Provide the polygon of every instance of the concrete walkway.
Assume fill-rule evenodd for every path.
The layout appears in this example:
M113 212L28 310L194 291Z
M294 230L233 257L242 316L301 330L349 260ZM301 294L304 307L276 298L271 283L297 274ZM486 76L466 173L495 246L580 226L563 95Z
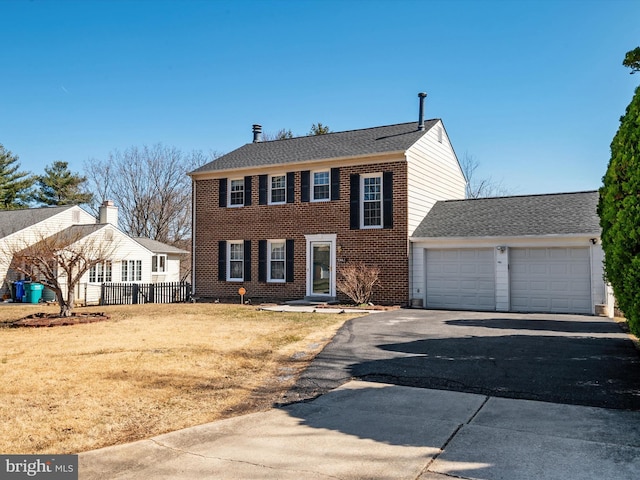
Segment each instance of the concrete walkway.
M577 479L637 479L640 468L640 412L489 397L484 395L352 381L311 401L195 427L134 443L83 453L79 459L79 478L83 480L98 479L310 479L398 479L443 480L453 478L496 479Z

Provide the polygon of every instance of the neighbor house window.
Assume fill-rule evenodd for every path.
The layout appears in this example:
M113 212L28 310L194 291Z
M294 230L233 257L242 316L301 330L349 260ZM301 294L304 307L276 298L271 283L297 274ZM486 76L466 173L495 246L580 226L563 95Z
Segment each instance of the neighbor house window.
M361 175L361 210L362 228L377 228L382 227L382 174Z
M152 258L152 273L165 273L166 271L166 259L167 259L166 255L154 255Z
M272 240L268 242L268 281L273 282L285 282L285 240Z
M130 282L142 280L142 260L122 260L122 276L121 278L123 282L131 281Z
M244 206L244 188L245 184L244 179L230 179L229 198L229 206Z
M228 247L228 266L227 270L228 274L227 280L232 281L242 281L244 277L244 241L230 241L227 243Z
M329 171L323 171L319 172L313 172L313 194L312 201L322 201L330 199L330 176Z
M107 262L97 264L92 267L89 272L89 282L92 283L112 282L112 265L110 261L105 261Z
M273 204L276 203L286 203L286 175L274 175L270 176L269 183L269 203Z

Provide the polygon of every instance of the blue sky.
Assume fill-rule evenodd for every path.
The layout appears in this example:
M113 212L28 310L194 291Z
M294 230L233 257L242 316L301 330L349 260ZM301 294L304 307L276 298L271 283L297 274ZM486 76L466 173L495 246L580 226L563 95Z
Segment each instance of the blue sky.
M259 122L267 133L289 128L296 134L306 134L313 123L322 122L335 132L418 120L418 92L427 91L426 118L442 118L459 159L469 153L481 164L476 175L500 180L513 194L522 194L597 189L608 163L610 143L640 78L621 66L625 52L640 45L640 0L596 0L304 1L107 1L0 0L0 143L19 156L22 168L38 174L56 159L69 162L72 170L81 172L86 160L107 158L110 151L159 142L185 150L228 152L252 140L251 125Z

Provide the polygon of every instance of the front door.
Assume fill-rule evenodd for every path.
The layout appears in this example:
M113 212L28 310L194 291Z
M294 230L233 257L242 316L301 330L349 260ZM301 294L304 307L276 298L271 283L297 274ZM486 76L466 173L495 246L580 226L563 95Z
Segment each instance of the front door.
M331 279L331 244L323 242L312 242L311 247L312 253L311 276L311 295L330 295L332 290Z
M335 235L309 235L307 239L307 295L312 296L320 296L333 297L336 295L335 286Z

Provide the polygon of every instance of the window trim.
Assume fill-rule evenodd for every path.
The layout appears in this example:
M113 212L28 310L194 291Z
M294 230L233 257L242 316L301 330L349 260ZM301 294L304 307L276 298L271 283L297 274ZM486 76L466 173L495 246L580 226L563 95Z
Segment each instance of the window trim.
M382 172L375 172L377 173L361 174L360 177L359 208L360 216L360 229L380 229L384 228L384 192L383 190L384 180ZM365 179L369 178L378 178L380 183L380 192L378 202L380 206L380 223L377 225L365 225L365 216L364 212L365 196Z
M157 274L167 274L167 254L154 254L152 257L151 268L151 272ZM158 268L160 263L162 263L163 268L160 271ZM157 260L161 259L162 257L163 261L159 263Z
M287 203L287 174L273 174L268 176L268 205L278 205ZM284 185L277 190L283 190L283 201L272 201L273 193L273 181L274 177L282 177L284 180Z
M228 179L227 198L227 207L232 208L236 208L243 207L245 203L245 181L243 176L239 178L232 178ZM242 193L242 203L232 204L231 201L233 193L238 193L240 190ZM233 182L240 182L242 188L239 190L233 191Z
M286 240L284 239L280 239L276 240L267 240L267 276L266 281L269 283L286 283L287 279L286 269L287 267L287 257L286 253L287 249ZM271 268L272 262L281 262L283 267L283 279L275 279L271 277ZM283 258L275 260L272 257L272 245L281 243L283 251Z
M107 260L96 264L89 269L89 278L88 283L101 284L107 282L112 282L113 276L113 264L111 260ZM98 266L102 267L98 273ZM99 279L102 278L102 280Z
M331 193L331 188L332 184L331 177L331 169L322 169L320 170L311 171L310 176L310 186L309 184L310 192L310 202L326 202L331 201L332 196ZM315 196L315 174L325 173L327 176L327 180L326 184L321 184L322 186L326 185L328 188L327 197L318 199Z
M226 281L233 282L244 282L244 264L245 260L244 255L244 240L227 240L226 243L227 252L226 253ZM242 265L242 277L231 277L231 261L236 262L240 262ZM241 259L231 259L231 245L240 245L241 247L240 251L242 256Z
M121 260L121 281L128 283L142 282L142 260L136 260L133 259L129 260ZM123 274L126 267L127 274L125 279Z

